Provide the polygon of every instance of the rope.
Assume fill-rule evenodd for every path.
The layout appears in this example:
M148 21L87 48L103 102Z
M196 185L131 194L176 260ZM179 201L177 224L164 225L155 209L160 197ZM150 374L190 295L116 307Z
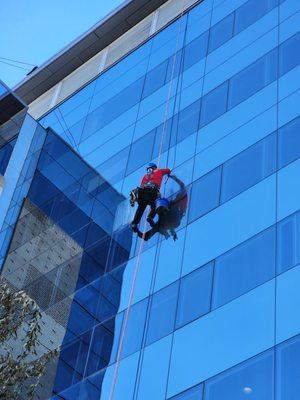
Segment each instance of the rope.
M36 65L25 62L24 62L17 60L12 59L3 57L0 57L0 60L3 60L13 62L19 64L27 65L33 67L37 66Z
M27 68L7 62L0 59L0 63L16 68L23 70L28 72L31 68L28 68L27 66Z
M66 121L59 107L58 107L54 109L54 113L55 113L60 125L63 130L62 134L63 133L66 133L67 136L72 139L76 150L79 154L79 148L73 135L70 130ZM63 121L65 125L66 129L64 128L58 115L58 111L61 116L61 118Z
M169 107L171 98L173 83L173 79L175 71L177 55L179 46L179 43L182 25L182 20L181 20L179 26L178 32L177 33L176 48L175 53L173 58L173 62L171 74L171 78L170 82L169 87L166 104L164 118L162 133L161 134L159 150L157 162L158 168L159 168L162 151L163 142L166 130L166 127L169 114ZM184 13L184 9L186 0L182 0L182 7L180 15L180 19L182 17Z
M128 325L129 315L131 310L133 298L134 293L138 274L140 267L141 255L143 250L144 244L144 237L145 233L144 232L140 243L133 276L127 308L125 312L118 348L114 371L111 388L109 395L109 400L113 400L114 398L115 389L118 375L124 342L125 337ZM169 105L171 98L172 89L173 83L173 79L175 70L177 54L179 45L179 40L181 32L182 21L180 21L179 28L177 34L176 47L174 56L168 93L165 110L164 117L163 127L161 135L160 142L157 165L159 166L161 157L163 141L166 129L166 123L168 118L169 112ZM185 4L186 0L182 0L182 9L180 15L181 19L184 13ZM145 232L147 220L145 219L143 230Z

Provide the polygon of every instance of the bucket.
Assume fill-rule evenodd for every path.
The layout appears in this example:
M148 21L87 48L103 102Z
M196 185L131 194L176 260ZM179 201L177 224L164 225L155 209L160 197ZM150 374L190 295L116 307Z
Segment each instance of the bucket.
M155 203L156 210L157 214L161 214L167 212L169 209L169 201L165 198L158 198Z

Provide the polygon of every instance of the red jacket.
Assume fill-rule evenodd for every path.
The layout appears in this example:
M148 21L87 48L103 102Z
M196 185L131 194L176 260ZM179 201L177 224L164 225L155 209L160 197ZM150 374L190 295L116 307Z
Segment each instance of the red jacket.
M151 175L147 174L143 176L141 183L141 187L143 187L148 183L154 183L157 188L160 189L160 188L162 181L164 175L169 175L171 172L172 171L168 168L164 168L166 169L155 169Z

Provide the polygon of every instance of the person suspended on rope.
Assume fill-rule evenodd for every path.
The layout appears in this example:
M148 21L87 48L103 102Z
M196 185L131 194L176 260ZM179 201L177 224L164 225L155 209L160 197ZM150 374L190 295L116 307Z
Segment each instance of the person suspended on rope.
M160 189L163 178L166 175L170 175L171 171L169 168L158 169L156 163L149 163L147 167L147 173L143 177L140 186L130 192L130 203L132 207L136 201L138 205L135 215L131 224L131 227L134 232L138 232L138 225L147 206L150 206L151 209L147 217L148 223L153 227L155 224L153 220L156 214L155 205L155 201L160 195Z
M158 198L156 201L156 213L159 215L158 220L151 229L144 234L138 230L138 236L142 238L147 241L156 233L160 232L159 233L165 236L167 240L171 235L174 241L178 239L175 229L180 226L181 221L185 214L187 209L188 201L188 197L186 188L183 182L178 178L174 175L170 175L170 178L174 180L178 184L180 188L174 199L170 200L163 198Z

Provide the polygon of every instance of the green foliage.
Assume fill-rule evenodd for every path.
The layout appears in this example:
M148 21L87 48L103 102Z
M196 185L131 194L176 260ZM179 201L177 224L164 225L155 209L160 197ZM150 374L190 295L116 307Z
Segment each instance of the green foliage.
M34 399L34 393L45 370L46 364L54 358L58 356L57 350L47 352L39 357L37 351L39 345L38 340L41 334L41 313L37 304L23 291L13 291L4 278L0 277L0 384L0 400L18 400L22 398L30 400Z

